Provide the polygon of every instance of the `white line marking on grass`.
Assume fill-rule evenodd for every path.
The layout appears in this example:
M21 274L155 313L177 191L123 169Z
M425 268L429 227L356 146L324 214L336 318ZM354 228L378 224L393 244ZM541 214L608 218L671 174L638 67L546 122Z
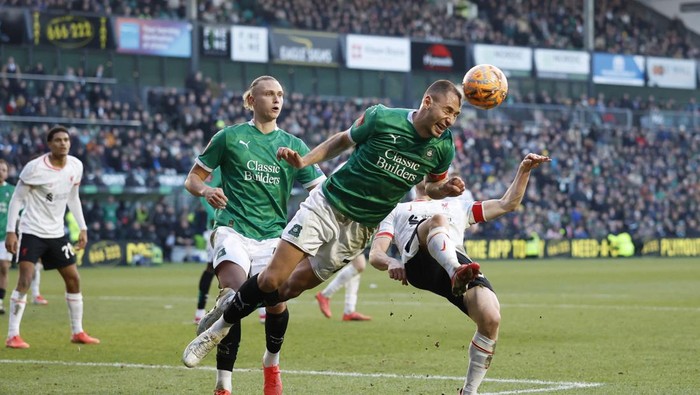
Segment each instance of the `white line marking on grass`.
M691 312L696 313L700 312L700 308L692 307L653 306L627 305L599 305L577 304L556 304L552 305L548 304L515 304L501 303L501 306L519 308L555 308L570 309L574 308L589 309L601 309L624 310L646 310L653 311L676 312Z
M505 303L501 302L501 307L524 308L549 308L570 309L574 308L589 309L630 310L661 311L662 312L681 312L700 313L700 308L696 307L653 306L643 305L606 305L574 304L570 303L562 304L538 304L516 303ZM406 306L449 306L449 304L440 300L434 301L412 300L408 300L404 297L405 300L397 300L390 298L383 300L369 300L363 299L362 304L369 305L379 305L389 307L393 305ZM161 296L147 297L139 296L135 297L123 296L99 296L97 300L126 301L157 301L186 302L188 303L193 299L188 297L165 297ZM307 301L297 299L293 299L286 302L287 304L306 303ZM315 300L307 303L317 305Z
M641 305L602 305L580 304L537 304L515 303L505 303L501 302L501 307L520 308L549 308L570 309L574 308L591 309L626 310L640 310L651 311L674 312L683 312L700 313L700 308L694 307L653 306ZM393 305L426 306L451 306L443 302L419 301L389 301L387 302L363 300L362 305L382 305L389 306Z
M550 392L563 390L598 387L604 385L600 383L568 382L561 382L537 380L505 379L485 378L484 381L499 383L504 383L545 386L545 388L533 388L512 390L488 393L482 393L482 395L500 395L534 393ZM374 378L386 378L407 379L463 381L465 377L451 376L423 375L409 374L405 375L388 373L366 373L352 372L318 371L290 370L282 369L285 374L320 376L354 377L361 378L367 377ZM14 360L0 359L0 364L22 364L97 367L131 368L150 369L165 369L192 370L183 366L163 365L156 365L125 363L85 362L79 362L36 360ZM258 373L260 369L235 368L233 372L254 372ZM216 367L198 367L193 370L215 371Z

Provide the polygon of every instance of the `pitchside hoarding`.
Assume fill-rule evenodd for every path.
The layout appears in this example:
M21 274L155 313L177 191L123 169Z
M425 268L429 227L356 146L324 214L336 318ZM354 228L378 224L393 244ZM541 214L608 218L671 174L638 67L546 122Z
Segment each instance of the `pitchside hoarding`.
M387 71L406 72L410 71L411 65L411 55L410 40L407 38L400 38L349 34L345 36L345 44L344 53L347 67L351 69L358 69Z
M339 37L336 33L330 33L282 29L272 29L270 33L271 54L273 63L290 64L297 64L313 66L338 67L340 60Z
M577 80L583 81L587 80L590 74L590 54L586 52L580 51L558 50L536 48L534 54L534 58L537 78L543 78Z
M201 54L208 56L228 57L230 54L230 29L228 26L206 25L201 26L201 35L200 50Z
M617 257L618 253L610 244L607 239L563 239L559 240L540 240L538 258L598 258ZM527 257L527 241L520 239L501 239L479 240L468 239L463 243L471 258L476 260L495 259L523 259ZM640 249L636 250L636 255L664 257L700 257L700 238L662 238L645 241Z
M524 47L517 47L494 45L474 44L473 49L474 60L475 64L490 64L500 68L509 77L513 76L528 77L532 74L532 49Z
M418 70L444 72L466 72L466 48L464 44L454 43L452 44L444 42L439 43L431 42L423 42L411 41L411 70Z
M35 11L31 13L32 21L33 45L52 45L64 49L80 49L84 48L101 49L114 49L114 41L109 17L70 15L58 15Z
M593 53L593 82L599 84L621 85L634 86L644 86L645 70L644 56L601 53Z
M696 72L696 63L694 60L653 57L647 57L646 69L648 78L648 87L655 87L685 89L697 89Z
M265 63L269 62L268 38L268 28L245 26L233 26L231 29L231 58L233 61Z
M117 17L115 21L115 28L117 39L117 53L149 55L186 58L191 57L192 39L192 27L191 23L166 20L153 20Z

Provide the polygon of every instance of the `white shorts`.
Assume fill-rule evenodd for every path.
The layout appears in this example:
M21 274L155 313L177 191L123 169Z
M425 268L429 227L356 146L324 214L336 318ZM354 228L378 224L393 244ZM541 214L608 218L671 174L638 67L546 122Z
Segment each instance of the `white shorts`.
M12 261L13 257L6 249L5 245L4 240L0 243L0 261Z
M248 276L254 275L259 273L268 265L280 239L278 238L269 239L260 241L248 238L240 234L231 228L225 227L219 227L214 232L213 237L210 243L213 243L213 267L215 268L223 261L230 261L242 267Z
M325 281L334 273L349 263L365 249L372 236L374 229L351 220L334 210L324 196L321 188L315 188L301 205L295 216L289 223L283 232L281 237L308 254L312 269L320 280Z

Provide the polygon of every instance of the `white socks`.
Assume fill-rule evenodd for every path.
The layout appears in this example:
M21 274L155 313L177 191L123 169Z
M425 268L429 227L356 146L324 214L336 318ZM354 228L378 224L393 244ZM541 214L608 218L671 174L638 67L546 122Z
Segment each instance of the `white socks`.
M263 357L263 366L265 367L269 367L277 365L279 365L280 357L280 352L274 353L268 352L270 351L266 350Z
M19 335L19 330L20 324L26 305L27 294L21 294L17 291L13 290L10 304L8 328L8 338ZM69 317L71 324L72 334L83 332L82 324L83 308L83 298L81 293L72 294L67 292L65 295L68 307Z
M360 274L357 274L350 278L346 284L344 314L350 314L355 312L358 298L358 293L360 282ZM357 272L356 270L353 271Z
M450 278L454 275L455 271L460 265L457 256L455 246L452 240L450 239L448 229L442 226L431 229L427 237L427 243L428 251L433 258L446 270Z
M82 323L83 311L83 298L81 293L66 293L65 295L68 308L70 322L71 324L72 334L77 334L83 331Z
M217 376L216 389L224 389L230 391L228 392L232 391L232 372L224 370L217 370Z
M8 328L8 338L16 336L20 334L20 325L26 305L27 293L21 294L16 290L13 290L10 299L9 313Z
M494 352L496 341L490 339L476 332L471 342L469 350L469 363L466 380L463 389L463 395L476 395L479 386L483 380L490 365Z
M328 298L332 297L334 294L356 275L359 274L357 270L352 264L348 264L342 269L338 273L334 279L321 291L322 295Z

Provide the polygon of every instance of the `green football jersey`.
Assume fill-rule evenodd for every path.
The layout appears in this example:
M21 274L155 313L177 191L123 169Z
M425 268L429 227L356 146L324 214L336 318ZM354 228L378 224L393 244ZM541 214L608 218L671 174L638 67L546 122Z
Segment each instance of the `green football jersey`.
M287 221L287 205L295 180L299 181L305 189L319 182L325 177L318 166L313 166L297 169L286 162L277 160L276 155L279 147L288 147L302 155L309 153L309 148L298 138L280 129L264 134L257 129L252 122L226 127L213 136L209 144L195 162L210 172L220 166L221 172L221 187L228 198L227 208L216 211L216 226L229 226L246 237L257 240L261 240L279 237Z
M6 230L8 215L8 210L9 204L13 194L15 187L5 182L4 185L0 185L0 242L4 242L6 235Z
M388 108L382 105L369 107L351 128L350 135L356 146L346 165L330 176L323 185L324 194L334 208L351 219L364 225L373 227L386 217L412 187L417 184L428 174L441 175L447 171L455 154L455 149L451 133L448 128L439 138L423 138L418 135L409 116L413 110Z

